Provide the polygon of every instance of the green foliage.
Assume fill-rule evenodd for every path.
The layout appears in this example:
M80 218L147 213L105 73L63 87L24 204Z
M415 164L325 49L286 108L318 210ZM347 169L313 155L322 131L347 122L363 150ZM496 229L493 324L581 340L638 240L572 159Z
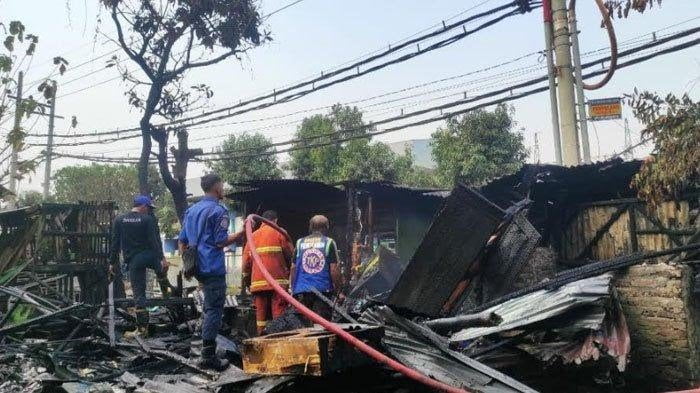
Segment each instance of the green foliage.
M17 80L15 79L20 68L26 59L34 55L39 41L38 36L26 32L26 28L21 21L14 20L7 23L0 22L0 29L6 36L2 40L3 44L0 48L0 123L9 122L9 117L14 115L14 111L9 110L12 99L8 96L17 94ZM7 134L5 141L8 146L2 146L1 150L5 148L21 152L25 147L24 140L27 135L21 124L19 127L13 127ZM17 107L20 119L29 118L35 110L42 110L39 102L25 89L24 97ZM16 176L19 180L26 174L34 171L41 157L34 157L30 159L19 159ZM52 99L54 95L53 88L46 88L49 84L48 79L41 84L39 89L46 100ZM0 181L4 181L10 175L8 171L0 175ZM63 59L63 67L59 69L60 74L64 73L67 62Z
M227 138L218 149L219 153L218 158L226 158L222 160L208 162L207 166L222 177L226 182L232 185L254 179L277 179L282 177L282 172L278 166L278 161L276 155L250 156L265 153L273 150L269 145L273 142L260 133L250 134L244 133L240 135L232 135ZM226 153L227 152L245 150L245 152L239 153Z
M126 165L114 165L92 164L81 166L68 166L60 169L54 174L55 199L60 202L93 201L115 201L121 213L128 210L132 207L134 196L139 192L137 170L134 166ZM150 167L151 176L149 178L152 196L157 207L155 213L162 231L168 237L174 237L179 230L179 222L176 215L173 200L166 188L157 175L156 168Z
M20 193L17 203L17 207L27 207L36 205L40 204L44 202L43 193L36 191L27 191L21 194Z
M181 228L172 197L169 193L164 193L156 200L157 208L155 214L162 234L167 238L176 238Z
M128 165L114 165L93 164L89 165L80 165L63 167L54 174L55 200L62 202L91 201L115 201L120 211L128 210L132 207L133 197L139 192L136 167ZM156 178L152 186L154 198L158 201L164 192L164 187ZM150 171L156 171L152 167Z
M642 132L642 138L652 140L655 145L652 157L644 162L639 173L635 177L632 184L638 191L640 197L653 205L676 196L687 188L698 187L700 183L700 102L695 102L686 94L679 98L671 94L663 98L652 92L639 92L635 89L634 94L628 96L627 100L637 118L646 127Z
M327 144L315 148L292 151L289 167L295 178L305 179L329 183L336 183L349 180L362 181L399 181L403 178L408 178L407 174L412 168L411 156L401 157L392 152L386 144L371 141L370 137L345 141L344 138L365 135L374 128L363 121L361 111L356 107L350 107L337 104L333 106L328 115L316 115L304 119L294 138L302 140L295 147L304 147L310 144Z
M500 105L492 112L481 110L471 112L461 117L448 119L446 127L433 132L432 153L437 165L437 174L442 184L451 185L457 182L464 182L471 185L479 185L490 179L515 172L521 167L527 155L522 136L511 131L515 125L512 108L505 105Z
M363 135L367 133L369 129L365 124L362 118L362 112L356 107L349 107L335 104L328 115L316 115L305 118L295 134L295 138L303 141L294 145L301 150L291 151L289 167L296 178L332 183L350 179L343 179L340 172L341 164L340 157L345 145L340 139L350 136ZM329 145L310 149L303 148L309 144L327 144Z

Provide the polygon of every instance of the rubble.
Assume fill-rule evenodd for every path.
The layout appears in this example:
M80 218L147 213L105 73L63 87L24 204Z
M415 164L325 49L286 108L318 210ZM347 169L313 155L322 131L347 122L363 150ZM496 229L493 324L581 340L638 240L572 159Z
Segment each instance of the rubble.
M459 185L446 199L426 190L418 191L382 184L345 184L345 190L312 182L269 181L256 183L280 189L293 188L293 203L305 199L304 187L321 191L331 201L323 208L344 219L348 233L337 236L358 251L348 253L356 263L347 277L352 277L345 302L316 294L334 309L333 320L366 344L415 371L453 387L473 392L561 392L575 386L588 392L625 391L636 330L648 315L627 313L633 303L615 284L626 269L651 261L676 257L672 263L687 263L681 259L700 249L693 235L673 246L626 253L602 260L592 258L594 246L614 224L606 224L587 235L590 242L575 253L586 258L563 260L555 233L567 216L566 203L572 199L588 203L591 196L565 194L557 185L580 191L584 183L567 177L566 169L548 168L546 175L528 168L518 173L528 180L504 177L481 189L484 193ZM424 392L427 388L372 360L340 338L343 332L332 334L291 308L266 326L266 336L250 339L252 308L246 296L228 296L224 326L217 337L218 354L234 364L220 374L197 366L201 343L197 334L202 292L177 286L173 298L148 300L153 328L148 337L126 340L123 333L133 327L134 320L127 310L134 303L115 285L115 345L110 347L103 244L111 215L102 204L80 205L48 205L42 209L0 213L0 343L0 391L15 392L282 392L332 391L337 392ZM442 205L408 257L405 246L381 242L380 228L391 227L378 214L353 221L360 213L343 209L348 199L352 206L389 204L404 198L429 204L440 201ZM625 164L622 168L594 166L572 170L588 177L606 172L623 179L634 166ZM255 189L239 192L247 198L267 194L266 206L276 204L280 196ZM370 256L358 241L367 230L378 245ZM658 312L681 312L686 303L678 299L670 311L657 306ZM674 294L693 291L678 284ZM307 204L297 215L304 216L311 207ZM595 195L608 195L611 190L598 190ZM412 228L409 238L422 231ZM306 230L297 223L296 232Z

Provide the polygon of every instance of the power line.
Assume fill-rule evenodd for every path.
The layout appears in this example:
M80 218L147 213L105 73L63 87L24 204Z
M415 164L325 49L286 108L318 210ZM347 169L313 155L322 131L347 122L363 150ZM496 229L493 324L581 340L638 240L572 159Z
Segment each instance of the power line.
M457 105L476 101L476 100L494 96L500 94L507 93L512 90L529 86L539 83L547 79L546 75L538 78L512 86L492 92L486 94L486 97L483 95L446 104L426 110L416 112L412 112L407 115L403 115L391 119L391 121L400 120L407 117L420 115L435 109L447 109ZM671 41L679 39L696 32L700 31L700 27L682 32L678 33L673 36L651 42L626 51L621 51L619 54L620 57L628 56L635 53L664 44ZM589 68L593 66L609 60L609 56L583 64L581 68ZM56 144L56 146L78 146L95 142L72 142L74 143ZM139 137L138 135L119 138L125 139ZM107 140L99 143L103 143L117 141L116 137L114 140ZM381 122L386 123L388 119ZM41 146L41 144L37 144L34 146Z
M540 70L542 66L530 66L495 75L429 91L372 104L359 108L365 110L365 109L384 105L451 89L460 88L493 79L497 79L501 82L505 80L505 77L522 75ZM90 144L99 144L112 143L124 140L139 138L142 136L138 133L106 139L101 139L90 141L82 141L53 144L56 146L78 146ZM265 121L283 118L298 114L311 112L331 108L332 105L297 111L289 114L273 116L265 118L256 119L218 124L215 127ZM341 105L351 105L394 94L393 92L379 95L363 99L341 103ZM465 95L469 90L464 90L459 92L430 99L426 101L428 102L446 98L457 95ZM407 91L417 87L424 87L433 84L433 82L399 90L397 92ZM222 135L217 135L199 139L197 140L207 140L220 137ZM207 128L211 127L204 126L188 127L188 130ZM299 123L303 120L281 123L285 125ZM395 108L415 106L415 103L407 106L403 105L396 106ZM257 129L269 129L273 127L265 126ZM445 81L453 78L444 78L438 81ZM496 68L494 66L483 69L486 70ZM32 134L29 136L43 136L40 134ZM45 144L31 144L34 146L42 146ZM462 76L476 73L480 71L476 71L471 73L462 75ZM255 131L256 129L249 129L246 131ZM424 100L419 103L427 102Z
M417 89L449 81L458 79L496 69L522 60L529 57L540 54L540 52L532 52L507 61L466 73L461 74L426 82L377 95L341 103L341 105L353 105L362 103ZM234 125L278 119L288 117L299 114L313 112L328 109L333 105L327 105L297 111L285 114L256 119L230 122L215 126ZM104 132L81 133L71 134L58 134L55 136L64 138L93 137L103 135L117 134L133 132L140 132L140 128L132 131L127 130ZM494 75L499 76L515 71L525 69L524 68L515 70ZM32 134L29 136L42 137L46 137L46 134ZM204 127L193 127L187 129L198 129ZM103 141L99 141L96 143L103 143ZM124 139L130 139L125 137Z
M524 70L531 68L528 72L523 72L520 69L499 74L490 77L478 79L463 83L399 98L360 107L365 113L372 112L365 109L379 106L429 94L474 84L478 82L494 79L504 80L503 76L513 75L516 70L520 74L530 73L539 70L539 68L528 67ZM331 108L331 105L298 111L290 114L273 116L265 118L219 124L214 127L218 127L264 121L288 117L295 114L305 113L318 110ZM90 142L76 142L64 144L65 145L79 145L97 143L102 144L140 137L140 134L135 134L127 137L101 140ZM301 119L293 122L288 122L277 125L248 129L246 131L253 131L274 128L275 126L295 124L301 122ZM452 96L466 94L467 89L462 92L438 97L427 100L420 101L419 103L434 101ZM367 101L374 98L389 95L383 93L382 95L349 102L340 105L347 105ZM208 140L220 137L223 135L215 135L210 137L194 139L195 140ZM401 105L394 107L395 108L415 106L416 102L408 105ZM189 130L203 128L211 128L204 126L190 128ZM41 136L37 134L31 134L31 136ZM402 89L403 92L408 89ZM428 85L427 83L420 86Z
M225 112L271 98L275 100L271 103L266 103L256 107L236 112L224 117L228 117L255 110L265 108L283 102L288 102L314 92L379 70L394 64L400 63L429 52L451 44L506 18L520 13L519 9L515 9L499 16L469 31L464 27L464 32L453 36L423 48L419 48L421 42L441 35L464 26L468 23L497 13L519 5L519 0L509 3L445 26L441 29L435 31L407 41L399 45L390 48L380 53L361 60L328 73L321 73L321 76L281 89L276 89L271 93L260 96L226 107L210 111L197 115L155 125L156 127L173 126ZM419 50L373 67L367 70L359 71L360 67L392 54L402 49L415 44ZM354 70L358 71L357 73L316 87L317 83ZM121 130L115 130L98 133L101 135L116 134L128 132L139 131L141 127L134 127ZM278 95L284 94L311 85L311 89L278 99ZM218 119L204 121L200 120L191 126L218 120ZM530 3L537 7L539 3ZM93 136L98 134L94 133L86 136Z
M115 49L101 55L99 55L74 66L69 66L66 70L66 72L70 72L82 67L86 65L113 54L120 50L120 48ZM41 78L33 81L29 83L30 87L43 81L47 78ZM89 74L84 76L85 77L97 72L98 72L103 70L107 68L101 68ZM72 82L73 80L68 82L64 82L64 84ZM56 70L51 73L54 74ZM79 77L74 80L80 79Z
M123 77L122 75L118 75L116 76L96 83L76 90L71 91L67 93L57 96L57 98L61 98L79 93L92 88L103 85L118 79L122 79Z
M367 139L374 136L394 132L400 130L443 120L475 110L513 100L522 98L548 90L548 86L544 86L484 103L464 109L398 126L388 128L381 130L368 132L361 135L353 135L353 133L375 127L377 125L396 121L437 110L462 105L469 101L463 100L414 112L410 114L374 122L367 125L325 134L312 138L299 138L289 141L270 144L266 147L269 151L250 154L236 155L236 158L245 158L279 154L299 150L326 146L356 139ZM647 61L656 57L679 51L700 44L700 38L690 41L618 64L619 68L624 68ZM240 152L246 152L257 149L238 149L227 151L215 151L206 153L203 155L217 155L217 158L210 158L205 161L214 161L230 159L233 153ZM90 160L95 159L101 160L108 159L112 162L135 162L134 159L114 157L104 158L57 153L57 155L64 157ZM338 135L350 135L342 138L335 138L331 141L309 144L303 144L309 140ZM476 97L473 100L481 100L517 88L515 85L511 87ZM589 78L603 74L607 70L599 70L588 73L584 77ZM281 150L270 150L276 146L294 145ZM599 63L603 59L584 65L588 67ZM534 79L533 81L543 82L547 77ZM518 85L522 87L531 85L532 82Z
M534 55L541 54L541 52L532 52L505 62L467 73L453 76L432 81L385 93L371 97L344 103L344 105L351 105L376 99L447 81L461 78L467 76L483 72L510 64ZM91 142L87 142L84 144L97 143L114 142L120 140L132 139L139 136L118 136L123 133L140 132L139 128L128 129L111 131L76 134L68 134L58 135L61 137L93 137L101 135L112 135L116 134L118 138L103 140L98 140ZM291 116L295 114L304 113L330 108L330 106L323 106L294 112L289 114L280 115L266 118L235 122L226 123L219 126L237 124L241 124ZM621 44L620 48L628 46L645 39L648 35L653 35L655 40L660 43L666 42L666 38L675 36L679 33L658 37L653 32L649 32L628 40ZM700 17L695 17L655 31L662 31L694 20ZM609 49L606 47L584 53L584 57ZM196 124L204 124L215 121L222 120L218 118L205 122ZM231 113L231 117L240 113L241 112ZM202 127L187 127L193 129L204 128ZM41 134L35 134L34 136L46 136ZM230 116L224 116L221 118L226 118Z
M67 70L68 71L74 70L83 66L120 51L120 47L72 67ZM99 86L120 78L122 76L117 76L92 85L64 94L58 98L74 94ZM263 21L274 15L304 1L305 0L297 0L272 12L262 17ZM64 85L83 79L108 69L107 66L93 71L62 83ZM46 79L44 78L31 82L30 86L34 86L36 84ZM117 63L123 62L126 59L116 59Z
M471 30L464 28L463 32L437 42L424 48L419 47L421 42L463 26L467 23L514 7L518 2L516 1L470 17L452 24L432 33L426 34L389 49L381 53L315 78L289 87L274 91L270 93L226 107L206 112L202 114L188 117L157 125L159 127L177 125L225 112L267 99L273 99L273 102L262 104L252 108L238 111L225 116L227 117L271 106L283 102L289 102L316 91L374 72L392 65L400 63L421 55L454 43L472 34L484 29L505 19L520 13L518 9L502 14L490 20ZM365 70L360 71L360 67L389 55L412 44L417 44L417 51L387 62L377 65ZM319 85L317 83L333 78L349 71L357 71L353 74ZM289 95L279 99L279 95L291 92L311 85L311 89ZM214 120L198 120L191 125L203 124Z
M364 130L379 125L402 120L409 117L413 117L426 114L432 111L449 109L461 105L478 101L515 90L521 88L531 86L546 80L546 75L529 81L470 98L436 106L387 119L377 121L365 126L347 130L338 131L338 133L352 133ZM653 58L662 55L691 47L700 43L700 39L685 43L644 56L629 61L622 64L620 68L627 67ZM299 144L308 142L312 140L338 135L334 132L311 137L299 138L284 142L273 143L268 146L273 147L291 144ZM467 113L463 111L459 111L438 117L438 120L443 120L455 115ZM581 68L589 68L607 59L602 59L584 64ZM599 75L607 71L605 70L599 70L587 74L583 77L588 78ZM548 87L543 88L539 88L529 91L527 95L535 94L547 89ZM250 150L251 149L239 149L223 152L227 154ZM629 55L630 53L621 52L618 56L623 57ZM219 154L222 152L211 152L202 154L205 155ZM520 98L525 97L520 94L511 96ZM424 123L419 123L415 125L420 125ZM378 135L373 132L372 135Z
M300 3L305 0L296 0L278 9L271 12L263 17L263 19L266 19L295 5Z

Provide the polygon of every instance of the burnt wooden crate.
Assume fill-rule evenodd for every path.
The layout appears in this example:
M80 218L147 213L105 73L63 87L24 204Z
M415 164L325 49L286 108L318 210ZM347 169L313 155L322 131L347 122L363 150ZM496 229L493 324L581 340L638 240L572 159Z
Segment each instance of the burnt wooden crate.
M365 365L371 363L371 359L334 334L320 327L316 327L302 329L245 340L243 344L243 368L246 373L266 375L301 375L320 376L327 375L340 370ZM346 325L344 329L357 338L374 347L378 347L383 334L383 328L364 325Z

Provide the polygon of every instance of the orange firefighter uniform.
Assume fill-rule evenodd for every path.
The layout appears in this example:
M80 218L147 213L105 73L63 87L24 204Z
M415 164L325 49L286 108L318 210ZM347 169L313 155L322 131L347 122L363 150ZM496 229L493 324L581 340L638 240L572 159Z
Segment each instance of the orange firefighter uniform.
M287 289L289 285L289 269L293 253L293 246L286 237L270 226L264 223L253 233L253 238L257 252L260 256L263 264L273 277L283 288ZM250 289L256 309L256 321L258 333L262 333L268 321L281 315L284 311L287 305L283 298L274 292L257 267L253 262L253 256L248 244L246 244L243 253L243 277L250 276Z

